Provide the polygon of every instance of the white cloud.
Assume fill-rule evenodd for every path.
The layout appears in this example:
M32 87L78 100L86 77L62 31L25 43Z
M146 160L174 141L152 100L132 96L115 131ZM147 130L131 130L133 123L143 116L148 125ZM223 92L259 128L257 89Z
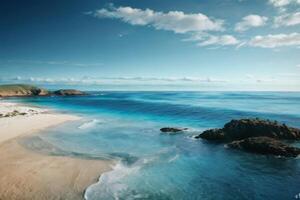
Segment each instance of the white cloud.
M56 79L41 77L28 77L30 78L23 77L19 77L0 79L0 81L4 82L25 83L47 84L54 84L77 85L91 85L114 84L135 84L139 85L144 84L187 84L210 83L216 83L227 82L226 80L208 77L207 78L195 77L85 77L79 78L71 78L73 77L65 78L56 78Z
M274 7L278 8L278 11L282 13L283 13L287 12L287 8L293 5L295 5L300 4L300 0L268 0L269 4L273 5Z
M211 35L208 37L209 38L202 41L203 42L198 43L198 46L203 46L216 45L220 46L235 45L239 43L239 40L234 37L235 36L230 35L226 35L216 36Z
M165 30L172 31L176 33L200 32L207 31L220 31L224 30L223 23L225 21L217 19L212 19L205 15L201 13L193 14L187 14L181 11L172 11L164 13L162 12L157 12L150 9L146 9L144 10L136 8L128 7L112 7L108 9L102 9L87 13L99 18L108 18L119 19L123 21L132 25L151 26L159 30Z
M187 38L183 39L183 41L190 41L197 42L197 46L210 46L212 45L216 47L209 48L212 49L217 49L216 46L224 46L234 45L238 45L240 42L237 38L232 35L213 35L205 33L197 33L195 34L191 34L191 36Z
M235 30L239 32L245 31L252 27L260 27L265 25L268 19L268 18L264 16L254 15L253 14L243 17L242 21L236 24L235 26Z
M99 18L106 18L119 19L123 21L132 25L149 26L153 27L158 30L166 30L171 31L175 33L186 34L192 36L183 40L184 41L192 41L197 42L197 46L205 46L214 45L216 46L235 45L239 43L238 39L231 35L222 35L216 36L207 32L216 31L221 32L225 30L224 26L223 28L224 21L219 19L212 19L201 13L191 14L187 14L181 11L159 12L154 11L150 9L146 9L144 10L136 8L128 7L116 7L112 7L105 9L106 8L87 13Z
M289 34L280 34L272 35L272 34L264 36L256 36L249 41L248 44L250 46L266 48L272 48L288 46L299 46L300 44L300 34L298 33L293 33Z
M284 14L280 16L275 17L274 22L275 27L286 26L292 26L300 24L300 12L295 12L297 13Z
M269 3L273 5L275 7L281 7L286 6L294 2L297 2L297 0L269 0Z
M82 63L78 62L64 61L59 61L37 60L10 60L7 62L12 63L28 64L41 65L48 65L67 66L84 67L102 66L103 66L103 63Z

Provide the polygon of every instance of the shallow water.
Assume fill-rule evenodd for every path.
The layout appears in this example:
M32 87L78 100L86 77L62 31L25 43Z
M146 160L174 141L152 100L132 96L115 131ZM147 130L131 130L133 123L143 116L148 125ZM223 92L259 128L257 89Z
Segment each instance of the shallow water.
M300 93L246 92L100 92L92 92L90 96L78 97L50 97L30 98L15 100L42 106L46 106L66 112L80 114L84 120L70 123L50 129L47 133L24 139L22 143L28 147L45 154L79 157L89 159L113 159L117 161L113 170L102 175L97 183L86 189L85 198L91 200L108 199L294 199L296 194L300 193L300 159L288 159L250 154L224 148L223 144L215 144L193 139L194 135L207 128L220 127L233 118L258 117L276 120L300 128ZM166 126L176 126L187 127L191 129L184 134L172 135L161 134L159 129Z

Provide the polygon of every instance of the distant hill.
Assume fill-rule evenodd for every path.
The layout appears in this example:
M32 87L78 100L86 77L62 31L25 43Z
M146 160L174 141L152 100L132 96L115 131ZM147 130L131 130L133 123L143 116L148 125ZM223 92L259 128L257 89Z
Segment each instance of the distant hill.
M0 97L13 97L32 96L47 96L51 95L62 96L70 96L81 95L85 95L85 93L81 91L77 90L70 89L66 90L59 90L52 92L42 88L37 87L32 85L20 84L13 84L9 85L0 85Z
M20 84L15 84L11 85L0 85L0 96L4 97L19 96L45 96L50 94L47 90L30 85Z

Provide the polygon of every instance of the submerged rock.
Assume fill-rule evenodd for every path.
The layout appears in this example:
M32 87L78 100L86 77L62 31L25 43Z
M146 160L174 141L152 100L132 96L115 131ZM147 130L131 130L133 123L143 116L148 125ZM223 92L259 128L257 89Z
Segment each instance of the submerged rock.
M300 139L300 129L289 127L284 124L281 124L275 121L256 119L242 119L238 120L233 120L226 124L223 128L219 129L213 129L205 131L195 138L201 138L209 140L215 140L224 142L227 141L231 141L245 139L245 138L263 136L279 139L287 139L291 140Z
M247 138L242 140L234 141L228 144L227 146L232 148L239 149L250 152L262 154L266 154L280 156L291 157L295 157L299 155L300 153L300 148L290 146L281 142L281 141L268 137L250 137L252 138Z
M161 128L160 131L164 133L177 133L182 132L186 130L187 130L187 128L183 128L169 127L163 127L165 128Z
M63 96L75 96L79 95L83 95L87 94L83 92L78 90L70 89L63 89L59 90L53 92L54 95Z

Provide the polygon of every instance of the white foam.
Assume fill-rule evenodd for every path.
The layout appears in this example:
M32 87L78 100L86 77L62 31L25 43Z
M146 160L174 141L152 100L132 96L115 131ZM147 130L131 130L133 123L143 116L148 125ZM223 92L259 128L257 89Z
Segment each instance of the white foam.
M112 167L113 170L102 174L99 179L98 182L92 185L87 188L84 195L84 199L88 200L99 199L100 196L101 198L102 199L119 199L119 195L121 191L127 190L127 186L121 182L123 178L138 172L140 170L141 166L141 165L128 166L124 165L121 161L116 164L116 165Z
M179 158L179 154L176 154L176 155L168 160L169 163L174 161L178 159Z
M84 197L85 200L92 200L103 199L108 200L113 199L118 200L122 194L122 192L128 190L128 186L124 183L124 179L138 173L144 167L158 161L158 160L161 155L170 151L170 149L163 149L153 156L143 158L139 160L132 165L129 166L124 164L120 161L114 166L112 167L112 171L107 172L102 174L99 179L98 182L88 187L85 192ZM178 154L165 161L172 162L179 158Z
M48 112L48 111L49 110L36 107L32 107L20 104L8 102L0 102L0 114L4 115L16 111L20 113L25 113L27 115L33 115Z
M82 129L87 129L95 127L96 125L101 123L101 121L96 119L94 119L90 121L84 123L77 128Z
M189 135L191 136L187 136L186 138L192 140L200 140L196 138L198 135Z

